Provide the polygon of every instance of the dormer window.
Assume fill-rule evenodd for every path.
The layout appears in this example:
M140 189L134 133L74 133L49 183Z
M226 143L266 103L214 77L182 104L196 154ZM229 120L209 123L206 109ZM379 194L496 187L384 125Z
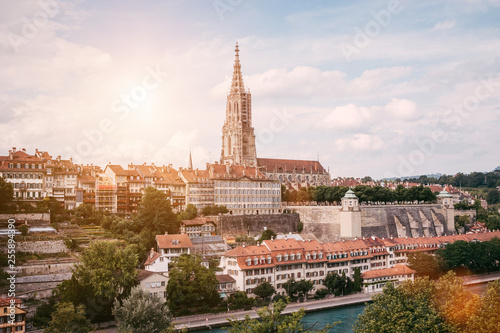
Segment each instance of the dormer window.
M312 258L314 261L317 257L317 254L315 253L312 254Z
M290 254L290 260L293 260L291 261L295 260L295 256L292 252L292 254Z
M311 254L306 254L306 260L309 260L311 256L309 255Z
M323 254L321 253L322 252L318 253L318 258L321 259L323 258Z
M281 254L278 254L280 255L276 255L278 256L276 257L278 262L281 262L282 258Z
M284 261L288 261L289 256L287 255L289 254L285 254L284 257L283 261L284 259Z
M271 259L270 255L267 259L267 264L271 264L272 257Z
M263 258L260 259L260 264L265 264L265 259Z
M297 253L297 260L301 260L301 253Z

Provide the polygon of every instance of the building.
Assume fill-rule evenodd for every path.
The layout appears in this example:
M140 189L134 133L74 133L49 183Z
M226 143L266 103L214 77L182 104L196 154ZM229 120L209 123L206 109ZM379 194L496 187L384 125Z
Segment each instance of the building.
M365 293L379 292L383 290L384 286L388 283L392 283L395 287L407 280L413 281L416 271L411 269L405 265L400 265L400 264L393 267L376 270L369 271L362 274L363 282L364 289Z
M16 332L22 333L26 332L26 311L20 308L21 300L17 299L5 298L0 298L0 332Z
M216 275L217 283L217 290L219 294L222 299L226 299L232 294L236 292L235 286L235 282L234 278L229 275L225 274L219 274L221 275Z
M268 158L258 158L257 162L260 169L268 178L278 181L289 189L293 189L298 190L304 187L326 185L330 185L330 175L328 171L324 169L319 161L305 160L272 159Z
M209 169L209 175L214 184L214 203L217 205L224 205L229 210L230 214L238 215L259 214L276 214L281 212L281 190L279 182L268 178L256 167L237 165L228 165L213 164L206 167Z
M228 274L235 279L235 286L238 291L245 291L251 294L255 287L265 281L270 282L279 294L286 294L282 284L291 278L312 280L316 290L323 288L324 277L329 273L344 274L353 279L355 270L359 269L361 274L377 270L382 270L395 267L399 265L406 265L409 254L415 252L423 252L431 254L451 243L459 240L468 241L487 241L500 236L500 231L479 233L433 237L420 237L416 238L408 237L382 239L377 237L362 238L346 241L323 243L311 239L300 241L289 238L267 240L255 246L241 246L228 251L221 256L220 266L224 274ZM412 272L404 268L404 272L400 274L398 269L386 271L372 275L365 275L375 286L373 290L381 288L380 284L397 279L398 283L401 279L412 278Z
M227 97L226 110L226 118L222 130L222 146L220 164L226 164L257 166L257 160L254 129L252 124L251 96L250 91L245 91L239 57L239 52L238 45L236 42L235 53L235 59L231 87Z
M200 210L207 206L214 205L214 182L210 177L209 170L204 170L179 168L179 172L178 173L180 178L185 184L185 201L186 205L192 204L198 209Z
M180 233L188 235L189 238L216 235L216 224L214 220L210 218L204 217L195 217L194 219L188 220L180 220Z
M27 154L25 149L17 150L15 147L9 150L9 156L0 156L0 176L13 185L14 193L13 199L16 200L28 202L34 202L42 200L45 196L45 188L44 181L46 172L44 160L37 156Z
M166 302L167 294L167 290L168 278L164 275L160 274L150 271L139 269L135 269L138 273L136 278L140 287L145 291L152 295L156 295Z
M168 276L169 264L183 253L191 254L194 248L192 243L188 236L180 234L170 235L167 234L163 235L157 235L156 238L158 253L152 248L144 264L145 266L145 270L162 274Z

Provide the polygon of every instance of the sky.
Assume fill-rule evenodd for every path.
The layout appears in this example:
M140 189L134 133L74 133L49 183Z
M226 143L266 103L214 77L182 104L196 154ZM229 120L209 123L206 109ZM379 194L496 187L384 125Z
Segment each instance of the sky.
M500 164L500 0L415 0L365 1L179 0L145 1L131 0L83 1L30 0L16 1L0 0L0 155L6 155L11 147L24 148L32 154L36 148L78 163L105 165L110 163L123 165L150 163L186 167L191 149L194 167L204 168L206 163L220 160L222 126L233 67L235 42L238 42L245 87L252 92L252 108L258 157L319 160L334 178L371 176L377 179L434 173L453 174L458 172L491 171Z

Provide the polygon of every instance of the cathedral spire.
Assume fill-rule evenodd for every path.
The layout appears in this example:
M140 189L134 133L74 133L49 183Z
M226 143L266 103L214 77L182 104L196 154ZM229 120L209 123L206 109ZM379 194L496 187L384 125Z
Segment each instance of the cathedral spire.
M244 93L244 86L243 79L241 71L241 66L239 58L239 51L238 44L236 41L235 52L235 57L233 74L231 88L230 93Z
M192 170L193 168L192 158L191 154L191 150L190 148L189 154L188 169Z

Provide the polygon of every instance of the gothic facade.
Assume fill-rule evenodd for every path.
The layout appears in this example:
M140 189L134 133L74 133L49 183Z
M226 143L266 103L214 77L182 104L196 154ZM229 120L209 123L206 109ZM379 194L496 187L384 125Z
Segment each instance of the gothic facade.
M222 141L221 164L257 166L257 160L254 129L252 126L251 95L249 91L245 91L239 58L239 52L238 45L236 43L234 69L230 91L227 97L226 112L226 117L222 132Z

